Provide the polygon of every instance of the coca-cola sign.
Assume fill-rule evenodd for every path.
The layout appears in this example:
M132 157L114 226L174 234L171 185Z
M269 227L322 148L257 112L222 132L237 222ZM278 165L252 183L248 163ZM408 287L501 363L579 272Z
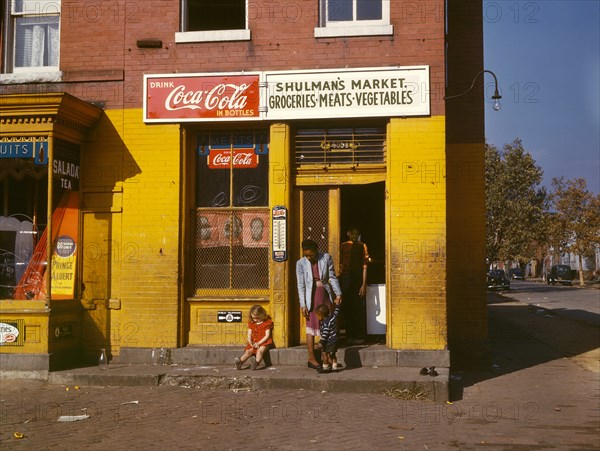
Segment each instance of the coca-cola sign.
M228 169L231 167L236 168L257 168L259 161L259 156L256 155L253 148L246 149L233 149L233 162L231 161L232 153L230 149L216 150L211 149L207 159L208 167L212 169Z
M259 74L232 75L224 75L198 76L194 75L186 76L145 76L145 93L144 100L145 122L171 122L223 120L243 120L260 119L259 108Z

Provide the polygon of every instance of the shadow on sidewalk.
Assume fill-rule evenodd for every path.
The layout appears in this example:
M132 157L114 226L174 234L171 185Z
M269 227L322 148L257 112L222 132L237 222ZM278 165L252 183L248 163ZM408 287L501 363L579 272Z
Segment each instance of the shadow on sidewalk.
M597 354L587 357L581 355L600 348L600 328L576 319L556 314L556 312L510 299L495 293L488 293L488 324L489 346L491 357L491 365L479 368L452 368L450 379L450 398L456 400L462 399L463 389L483 381L562 358L577 357L575 362L586 369L598 371ZM581 312L596 318L600 315L588 312Z

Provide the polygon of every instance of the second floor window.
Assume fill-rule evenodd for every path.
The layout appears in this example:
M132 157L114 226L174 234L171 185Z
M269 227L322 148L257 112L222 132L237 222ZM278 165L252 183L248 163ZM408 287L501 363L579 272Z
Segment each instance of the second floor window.
M57 70L59 65L61 0L13 0L4 2L5 6L2 41L4 46L3 52L4 56L4 72L21 72L35 70Z
M377 0L327 0L327 22L342 22L372 20L382 20L382 2Z
M390 22L390 0L320 0L319 26L315 28L315 37L369 36L376 35L393 35L393 27Z
M197 31L228 30L246 29L246 0L183 0L183 9L184 13L183 28L184 32Z

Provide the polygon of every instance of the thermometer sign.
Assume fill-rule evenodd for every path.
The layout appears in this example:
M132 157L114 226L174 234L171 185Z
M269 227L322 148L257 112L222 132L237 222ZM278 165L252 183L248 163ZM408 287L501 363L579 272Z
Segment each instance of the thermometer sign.
M283 206L274 206L272 212L272 232L273 254L273 261L282 262L287 259L287 209Z

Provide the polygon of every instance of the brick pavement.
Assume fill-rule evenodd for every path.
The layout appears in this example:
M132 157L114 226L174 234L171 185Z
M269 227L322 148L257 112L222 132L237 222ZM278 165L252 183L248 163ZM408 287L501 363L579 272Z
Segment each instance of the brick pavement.
M597 330L565 318L547 317L517 304L512 308L501 304L490 306L490 333L494 367L477 371L452 371L456 400L452 403L405 401L378 394L335 393L300 390L210 390L180 387L69 387L34 381L0 380L0 449L5 450L120 450L129 449L160 450L327 449L408 449L412 450L481 449L505 450L560 449L600 449L600 374L578 361L579 355L596 347ZM592 337L590 342L578 341L576 353L551 345L535 336L556 335L565 330L578 330L580 337ZM59 415L91 415L88 419L75 422L56 422ZM25 433L23 440L12 437L14 431Z

